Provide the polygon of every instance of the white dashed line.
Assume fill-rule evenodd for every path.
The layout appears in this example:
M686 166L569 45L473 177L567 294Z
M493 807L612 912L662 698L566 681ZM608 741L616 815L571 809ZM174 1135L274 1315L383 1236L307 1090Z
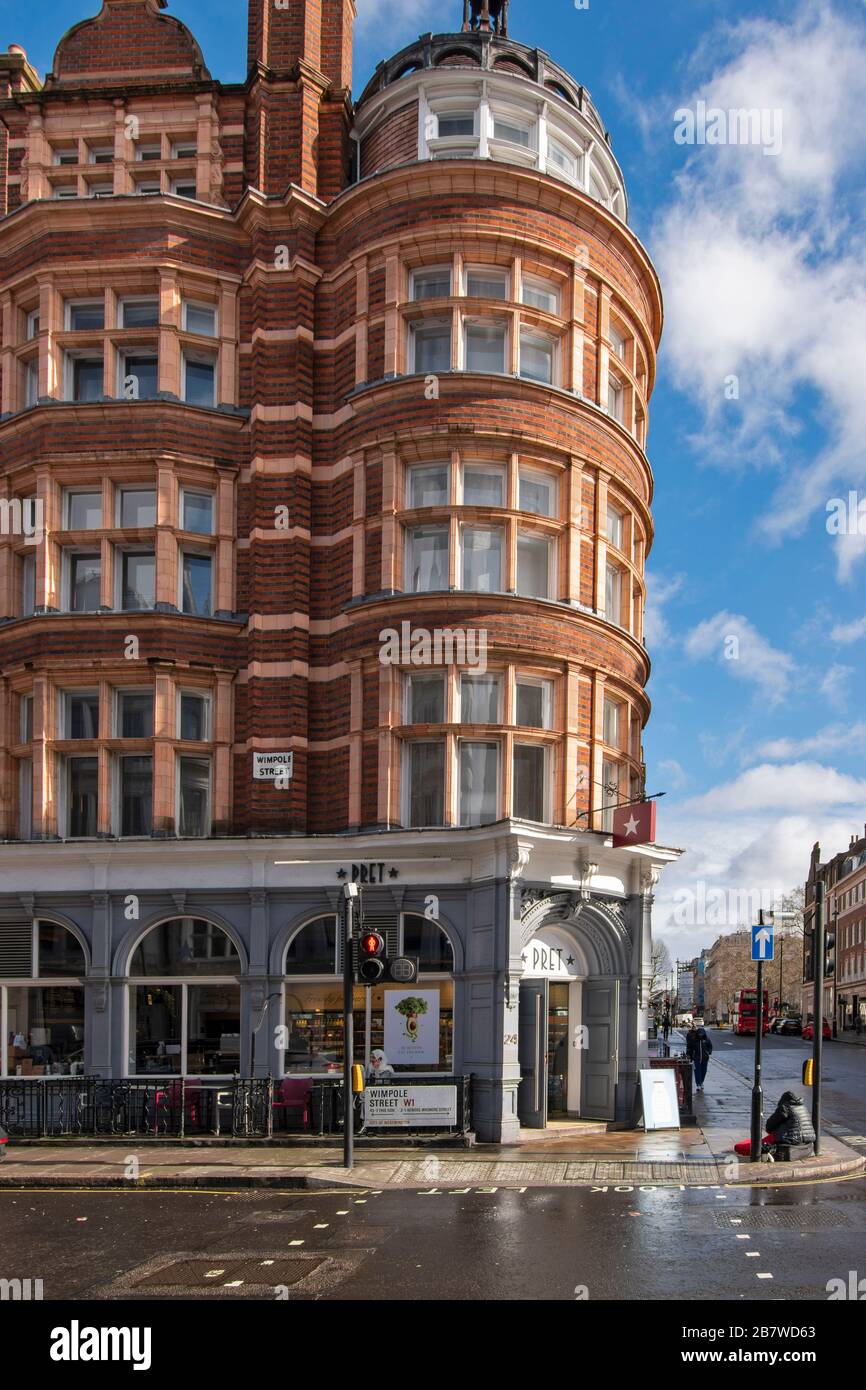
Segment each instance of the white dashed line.
M747 1258L760 1258L760 1252L756 1251L747 1251L749 1252L744 1252Z
M756 1277L759 1279L773 1279L773 1274L769 1272L759 1272Z

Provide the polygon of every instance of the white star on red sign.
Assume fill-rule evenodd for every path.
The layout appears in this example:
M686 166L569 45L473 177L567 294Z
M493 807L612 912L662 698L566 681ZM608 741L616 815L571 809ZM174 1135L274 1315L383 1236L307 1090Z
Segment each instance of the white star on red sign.
M624 831L626 836L636 835L638 830L638 825L633 813L625 824Z

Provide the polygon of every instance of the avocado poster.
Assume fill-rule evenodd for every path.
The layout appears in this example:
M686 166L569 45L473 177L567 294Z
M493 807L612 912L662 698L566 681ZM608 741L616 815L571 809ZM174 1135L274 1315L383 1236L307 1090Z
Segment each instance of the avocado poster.
M415 985L385 991L384 1050L392 1066L416 1064L437 1064L439 1060L439 989L418 989Z

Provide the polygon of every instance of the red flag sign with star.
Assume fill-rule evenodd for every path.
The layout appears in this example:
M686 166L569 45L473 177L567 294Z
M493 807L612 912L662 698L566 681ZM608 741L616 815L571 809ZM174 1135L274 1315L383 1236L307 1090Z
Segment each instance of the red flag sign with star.
M613 814L613 846L617 847L655 842L656 826L656 801L649 801L644 803L634 804L615 808Z

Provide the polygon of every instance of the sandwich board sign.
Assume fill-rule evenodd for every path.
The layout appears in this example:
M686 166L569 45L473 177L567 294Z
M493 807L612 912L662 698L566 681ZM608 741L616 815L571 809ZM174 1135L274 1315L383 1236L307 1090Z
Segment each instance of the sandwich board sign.
M670 1128L680 1129L679 1107L676 1076L676 1071L672 1068L641 1070L639 1074L644 1126L645 1131Z

